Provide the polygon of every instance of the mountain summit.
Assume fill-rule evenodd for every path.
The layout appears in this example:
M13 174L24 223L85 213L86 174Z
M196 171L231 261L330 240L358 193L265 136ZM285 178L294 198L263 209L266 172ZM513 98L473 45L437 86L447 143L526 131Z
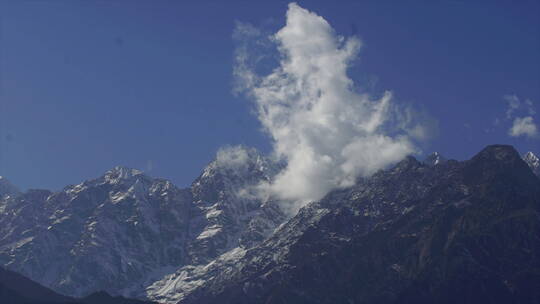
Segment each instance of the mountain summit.
M434 152L427 156L423 162L423 163L428 165L433 166L443 163L447 161L447 159L438 152Z
M7 196L15 196L19 194L20 194L20 190L4 177L0 176L0 198Z

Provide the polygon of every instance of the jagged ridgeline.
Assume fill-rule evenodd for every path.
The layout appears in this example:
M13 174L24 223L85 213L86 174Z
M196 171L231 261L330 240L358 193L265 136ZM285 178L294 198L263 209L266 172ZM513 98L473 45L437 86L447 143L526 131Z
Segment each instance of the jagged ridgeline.
M280 210L279 203L238 195L239 190L272 179L282 167L251 149L246 149L242 165L229 166L217 160L211 163L189 189L179 189L168 181L149 177L137 170L117 167L100 177L56 192L33 190L21 193L1 178L0 189L12 189L0 194L0 264L60 293L72 296L83 296L101 290L117 295L155 300L164 303L540 303L540 180L538 176L539 160L532 152L522 157L510 146L488 146L470 160L461 162L447 159L437 153L420 162L411 157L346 189L335 190L318 202L311 202L290 219Z
M54 290L67 295L81 297L102 289L110 294L142 298L160 298L162 293L170 293L154 283L181 269L189 271L212 262L222 254L234 249L239 252L260 242L285 220L285 216L275 202L243 198L237 194L241 189L270 179L279 171L280 166L263 157L254 149L241 148L243 159L242 163L217 159L209 164L188 189L180 189L167 180L152 178L135 169L116 167L96 179L65 187L62 191L32 190L23 193L8 191L0 203L0 265L24 275ZM193 285L189 281L186 288Z

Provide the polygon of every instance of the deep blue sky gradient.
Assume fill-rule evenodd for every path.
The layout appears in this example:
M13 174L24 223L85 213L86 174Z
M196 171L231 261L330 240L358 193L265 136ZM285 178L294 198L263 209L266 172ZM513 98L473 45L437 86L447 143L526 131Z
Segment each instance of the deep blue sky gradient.
M180 186L187 186L214 156L219 147L228 144L245 144L269 152L270 144L251 111L250 102L231 93L234 43L231 37L236 20L251 23L274 31L284 25L288 1L166 1L0 0L1 27L0 54L1 91L0 100L0 173L22 188L46 188L55 189L100 175L115 165L123 165L147 170L150 175L168 178ZM426 152L439 151L451 158L467 159L489 143L507 143L515 145L518 150L540 152L540 140L512 139L506 134L511 122L504 119L505 105L503 94L514 94L532 100L540 112L540 1L417 1L297 1L300 5L321 15L342 35L358 35L363 42L360 58L349 73L359 87L374 86L375 91L392 90L398 102L410 103L423 108L440 121L440 135L423 148ZM502 121L499 126L492 125L496 117Z

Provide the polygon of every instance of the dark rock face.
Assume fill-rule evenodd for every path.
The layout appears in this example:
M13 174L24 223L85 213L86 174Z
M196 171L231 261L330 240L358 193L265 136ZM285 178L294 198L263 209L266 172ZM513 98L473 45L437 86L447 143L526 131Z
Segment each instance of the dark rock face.
M77 299L68 297L58 294L53 291L42 286L19 274L0 268L0 303L13 304L153 304L153 302L145 302L137 300L133 300L120 297L112 297L104 292L99 292L82 299Z
M448 161L436 166L427 166L409 157L389 171L381 172L349 189L332 192L322 200L308 205L261 244L247 251L235 264L223 266L219 273L185 298L182 303L540 303L540 181L512 147L497 145L488 147L467 162Z
M77 300L56 293L26 278L19 274L0 268L0 298L2 303L27 303L41 301L41 302L62 303L73 303Z
M101 291L102 292L97 292L78 300L79 304L159 304L156 302L152 302L144 301L133 299L129 299L119 296L112 296L105 292Z

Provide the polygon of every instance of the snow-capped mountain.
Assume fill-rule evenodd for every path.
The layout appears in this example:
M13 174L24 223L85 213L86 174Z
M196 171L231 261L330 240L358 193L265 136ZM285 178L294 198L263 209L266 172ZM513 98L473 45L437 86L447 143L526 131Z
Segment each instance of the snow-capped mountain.
M67 187L56 193L44 190L33 190L0 199L0 265L23 274L44 285L67 295L83 296L101 290L111 293L169 304L230 303L481 303L532 303L540 297L539 240L540 182L527 167L539 162L528 153L522 158L511 146L488 146L469 161L446 160L438 153L422 163L410 156L389 169L359 181L353 187L333 191L320 201L309 203L290 219L281 211L277 202L258 198L253 194L261 182L269 182L284 166L262 156L255 150L242 147L223 148L188 189L179 189L167 180L150 177L135 169L116 167L98 178Z
M531 152L528 152L523 155L523 159L529 166L537 176L540 176L540 160L535 154Z
M188 254L193 264L209 262L218 255L238 246L243 247L249 247L261 241L273 231L285 218L275 202L269 201L261 201L243 193L261 182L270 180L279 170L279 165L262 156L256 150L242 147L235 147L219 151L216 159L207 166L200 177L195 180L191 187L193 198L192 214L189 229L193 240L188 249Z
M0 215L0 264L11 270L18 272L54 290L70 296L83 296L99 290L104 290L114 295L146 297L146 289L150 284L183 267L194 267L207 264L220 255L232 249L248 247L261 241L286 218L275 203L240 197L240 191L270 178L279 169L271 161L259 155L257 151L244 148L236 148L242 159L218 158L209 165L189 189L179 189L167 180L149 177L138 170L122 167L114 168L98 178L69 186L56 193L44 190L32 190L13 197L4 197L0 203L3 209Z
M43 190L32 190L4 202L6 208L0 217L0 262L7 268L20 273L56 291L72 296L84 296L99 289L117 294L128 285L145 279L149 273L164 266L182 263L185 258L185 241L187 233L191 196L188 190L180 190L166 180L150 178L137 170L120 167L116 167L97 179L86 181L80 184L66 187L62 191L54 193Z
M286 217L275 201L261 201L242 194L251 187L258 185L262 181L270 181L275 174L282 168L282 164L274 162L260 155L256 150L242 147L234 147L219 151L217 158L206 167L200 177L196 179L191 188L193 195L192 217L190 222L191 240L187 249L190 260L186 265L156 280L138 296L165 303L176 303L203 283L215 276L217 271L221 271L221 265L232 261L248 249L266 239Z
M434 152L427 156L423 162L423 163L428 165L433 166L443 163L447 161L447 159L438 152Z

